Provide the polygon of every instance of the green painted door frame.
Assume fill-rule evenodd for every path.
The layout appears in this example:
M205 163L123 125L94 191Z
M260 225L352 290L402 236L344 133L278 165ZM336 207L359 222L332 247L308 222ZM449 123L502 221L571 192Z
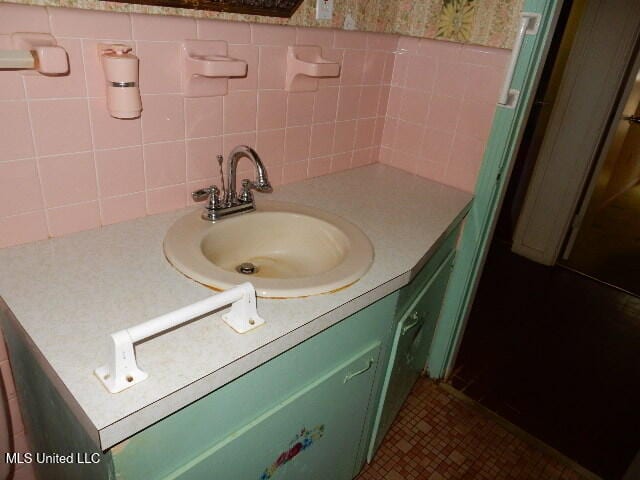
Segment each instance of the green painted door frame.
M429 375L433 378L446 378L454 362L486 257L509 178L531 106L561 5L563 0L525 0L522 12L539 13L540 21L537 33L524 36L510 88L520 92L515 108L498 105L476 185L474 202L466 219L447 293L430 352L427 366Z

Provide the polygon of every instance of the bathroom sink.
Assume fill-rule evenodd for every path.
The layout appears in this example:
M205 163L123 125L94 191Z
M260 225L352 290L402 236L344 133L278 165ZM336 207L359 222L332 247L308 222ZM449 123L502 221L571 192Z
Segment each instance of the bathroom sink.
M201 209L188 214L171 225L164 241L165 255L172 265L186 276L215 289L226 289L246 281L252 282L259 297L282 298L300 297L332 292L353 284L367 272L373 260L373 248L368 238L359 228L338 216L314 208L279 202L260 201L256 210L212 223L201 218Z

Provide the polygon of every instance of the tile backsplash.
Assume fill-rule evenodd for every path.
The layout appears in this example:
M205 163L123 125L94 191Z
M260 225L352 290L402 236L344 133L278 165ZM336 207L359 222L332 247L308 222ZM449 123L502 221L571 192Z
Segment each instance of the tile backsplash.
M0 49L9 47L9 34L16 31L51 32L69 54L70 75L55 78L0 70L0 247L38 240L188 206L191 191L220 180L214 155L227 153L237 144L249 144L259 152L274 186L380 161L471 192L485 145L509 51L394 35L177 17L93 11L0 3ZM248 76L229 80L228 96L185 99L180 84L180 41L191 38L227 40L230 55L248 62ZM140 84L143 106L141 119L115 120L106 113L104 78L97 54L96 43L106 41L130 44L140 59ZM284 90L286 47L295 44L322 46L324 56L342 63L341 78L321 80L318 92L289 93ZM248 163L241 162L239 179L252 175Z
M510 51L498 49L401 37L397 48L402 54L397 55L390 91L379 161L472 193L489 134Z

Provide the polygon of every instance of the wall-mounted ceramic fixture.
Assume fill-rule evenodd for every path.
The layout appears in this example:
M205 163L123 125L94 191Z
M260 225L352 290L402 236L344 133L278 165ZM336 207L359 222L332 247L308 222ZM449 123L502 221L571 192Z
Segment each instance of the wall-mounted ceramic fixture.
M138 82L139 76L139 58L132 53L132 47L122 44L98 44L98 52L105 75L107 86L106 100L109 113L113 118L128 119L139 117L142 109L141 99Z
M197 97L226 95L228 87L228 78L235 77L244 77L247 73L247 65L245 61L229 57L227 41L191 40L185 40L182 46L183 68L182 77L184 94L188 97Z
M69 63L67 54L63 47L58 46L56 40L52 35L44 33L16 32L11 35L12 44L15 50L0 50L0 69L12 69L27 70L23 73L38 72L45 75L66 75L69 71Z
M340 74L340 64L323 58L321 54L321 47L317 46L288 46L287 56L286 90L294 92L311 91L317 91L319 78L338 77Z

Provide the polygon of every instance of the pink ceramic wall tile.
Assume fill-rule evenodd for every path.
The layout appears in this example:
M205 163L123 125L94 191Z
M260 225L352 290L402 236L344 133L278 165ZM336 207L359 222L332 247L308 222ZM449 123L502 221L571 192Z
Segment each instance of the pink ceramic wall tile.
M413 56L410 59L407 71L405 82L406 87L409 88L419 89L430 93L433 89L435 84L437 72L437 63L432 59L427 57Z
M0 163L0 217L14 215L40 209L44 206L40 189L40 183L38 175L36 161L32 159L22 160Z
M379 117L375 119L375 125L372 146L379 146L382 144L382 140L383 132L385 121L384 117Z
M367 33L367 49L372 50L380 50L389 52L397 49L399 37L394 34Z
M432 162L428 160L424 159L420 159L416 166L416 174L422 177L426 178L440 182L444 182L445 174L446 164L436 162Z
M323 124L316 124L312 126L310 148L310 157L320 157L329 155L332 153L335 128L335 123L325 123Z
M445 132L437 130L426 129L422 143L420 152L425 161L429 161L433 163L438 163L444 165L448 164L451 154L453 143L454 134L449 132Z
M197 35L195 19L186 17L175 16L153 15L139 14L133 13L131 15L132 33L133 39L138 40L180 41L187 39L194 39Z
M438 65L438 71L436 77L436 82L434 90L437 94L452 96L464 96L467 88L467 80L469 68L468 64L455 63L448 61L441 61Z
M420 90L405 89L402 98L400 106L399 118L407 122L420 123L424 123L429 110L430 94Z
M101 224L106 225L126 221L145 216L146 212L146 200L144 191L134 194L123 196L103 199L100 201L101 207Z
M339 90L337 120L340 121L348 120L357 118L360 98L362 87L358 86L341 86Z
M337 122L335 128L335 136L333 153L343 153L352 150L355 142L356 128L357 122L353 120L351 121Z
M149 191L147 193L147 214L155 214L177 210L186 206L186 198L187 193L185 184L174 185Z
M382 83L383 79L385 65L387 54L384 52L367 50L366 53L363 68L362 83L368 85L378 85Z
M292 183L303 180L307 178L308 165L308 161L302 161L283 165L282 173L282 183L287 184Z
M222 137L217 137L201 138L187 141L186 145L187 149L187 180L192 181L219 176L219 166L217 160L217 155L222 155L223 150Z
M27 97L34 98L86 97L85 79L81 41L78 39L58 39L58 45L62 46L67 52L70 66L68 75L61 76L29 75L24 76L25 86Z
M497 103L500 90L506 73L504 69L474 65L469 65L468 86L466 92L466 99L493 103Z
M10 34L16 32L37 32L46 33L50 31L48 14L44 7L35 6L19 5L7 3L0 3L0 34Z
M395 138L397 127L398 120L393 118L386 118L384 124L381 145L389 147L393 146L395 142Z
M403 152L396 149L392 153L392 161L391 165L395 167L406 171L410 173L415 174L417 169L417 165L423 160L412 152Z
M363 73L365 61L365 51L361 50L345 50L340 74L340 81L342 85L358 85L362 84Z
M97 201L72 205L49 209L48 214L51 235L55 237L86 230L97 228L100 224L99 208Z
M367 34L364 32L349 31L341 30L336 30L334 40L334 48L361 49L365 49L367 45Z
M310 178L325 175L331 173L331 159L330 155L325 157L313 158L309 160L308 171L308 175Z
M0 144L2 147L0 150L0 161L30 157L34 155L34 151L27 103L23 101L13 101L1 103L2 113L0 117Z
M286 126L287 93L283 91L260 91L258 94L258 130L282 128Z
M331 173L342 171L351 168L352 152L345 152L333 156L331 163Z
M126 194L143 191L145 187L144 165L142 151L142 147L138 146L136 147L124 148L112 150L100 150L95 153L98 182L99 192L101 197L107 197Z
M321 28L314 28L298 27L296 30L296 45L316 45L322 47L322 49L331 49L333 46L335 31L331 29Z
M471 137L456 135L453 144L451 157L445 175L444 182L448 184L467 191L473 191L477 175L481 164L485 146L485 141Z
M400 107L404 91L404 89L396 86L392 86L389 91L389 96L386 114L390 117L398 117L400 112Z
M452 42L428 39L421 39L418 45L417 51L418 55L430 57L451 62L456 62L460 61L460 57L462 50L462 44Z
M56 8L48 7L51 26L51 30L54 36L63 37L74 37L100 39L105 38L112 38L131 39L131 25L129 15L117 13L65 8Z
M411 55L415 55L419 53L419 49L420 39L415 37L404 36L400 36L397 45L397 49L404 51Z
M230 45L228 48L228 53L230 57L244 60L247 64L247 74L243 77L235 77L229 79L228 87L230 91L237 90L254 90L258 88L259 47L251 45Z
M387 109L389 101L390 90L390 86L386 85L380 86L380 96L378 104L378 108L377 115L384 117L387 115Z
M224 40L231 44L247 44L251 43L251 35L250 24L239 22L202 19L197 19L198 34L198 38L212 40Z
M161 143L144 145L143 150L146 182L147 188L153 188L184 183L186 179L186 155L185 144L183 141L175 142Z
M258 84L260 89L284 89L286 72L286 57L287 51L286 47L261 46L260 49L260 59Z
M204 97L200 98L184 98L185 110L186 138L192 138L216 136L223 134L223 116L222 97Z
M392 164L392 155L393 151L389 148L383 147L381 147L378 159L379 162L383 164L390 165Z
M311 129L308 125L301 127L292 127L286 129L285 140L285 163L292 163L308 159L309 155L309 139L311 135Z
M94 147L97 149L106 149L122 147L141 144L142 139L141 128L141 119L117 119L111 116L108 112L105 98L90 98L89 102L91 125Z
M223 100L223 130L225 134L256 130L257 102L257 98L255 92L248 91L246 92L232 92L225 96Z
M354 168L367 165L372 164L377 162L378 150L379 149L371 147L363 149L355 150L354 149L351 167Z
M91 135L89 125L88 101L84 99L68 99L64 100L47 100L30 102L30 108L33 132L38 155L50 155L90 150L92 146Z
M285 140L285 129L275 129L277 130L258 131L257 136L257 143L256 150L267 168L270 176L271 166L281 166L284 162Z
M366 119L360 119L357 121L356 132L355 148L360 149L366 148L374 145L375 118L368 118Z
M389 53L385 53L385 62L383 74L382 79L383 84L387 85L392 83L393 72L395 65L396 55Z
M471 136L485 141L489 135L496 107L496 103L480 102L465 99L462 103L460 109L460 116L457 127L457 132L466 136Z
M315 98L316 97L315 92L302 92L298 93L289 93L287 101L287 126L292 126L309 125L312 121Z
M144 143L178 140L184 138L184 118L183 97L180 95L142 95L143 110L142 121L142 134Z
M460 61L465 63L493 67L500 70L504 69L507 65L512 51L505 49L500 49L474 45L463 45L460 51Z
M252 43L258 45L277 45L286 47L290 45L294 45L296 40L296 30L294 27L262 24L251 24L252 39Z
M417 152L417 148L422 144L424 129L422 125L406 122L402 120L399 120L396 132L394 144L393 146L394 150L403 151L401 152L416 154Z
M325 87L319 89L316 95L316 99L314 107L313 122L317 123L326 122L335 122L337 115L337 111L339 91L338 87Z
M92 152L81 153L40 158L38 162L45 204L47 208L95 200L97 196L96 174L94 156Z
M180 46L178 43L162 42L152 42L138 41L136 44L136 54L140 60L139 66L140 80L140 90L142 94L155 93L178 93L181 91L180 78Z
M43 210L32 212L9 217L0 218L0 248L41 240L48 238L48 232L45 214Z
M426 121L426 126L431 129L446 132L453 132L456 128L460 114L460 110L461 100L457 97L453 97L435 94L430 99L428 115Z
M399 54L395 55L393 70L390 82L392 86L404 87L410 58L408 54Z

